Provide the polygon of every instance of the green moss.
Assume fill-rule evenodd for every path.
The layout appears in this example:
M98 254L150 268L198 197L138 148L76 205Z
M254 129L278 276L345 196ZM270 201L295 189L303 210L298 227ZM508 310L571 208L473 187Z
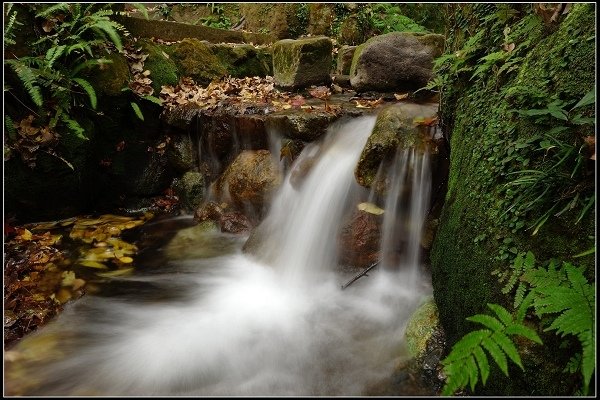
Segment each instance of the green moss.
M163 46L155 44L149 40L141 40L140 42L143 52L148 55L144 63L144 69L150 71L150 75L149 77L152 81L152 86L154 90L154 96L158 97L159 94L163 85L176 85L179 80L178 72L176 64L170 58L166 52L168 46Z
M272 57L269 49L258 49L251 45L237 45L220 44L212 46L212 50L227 70L227 74L236 77L249 77L258 76L263 77L272 74Z
M323 84L328 80L332 59L332 43L330 39L325 37L314 37L316 38L299 39L297 40L287 39L276 42L273 46L273 71L275 80L278 85L287 88L299 88L308 86L312 84Z
M486 302L494 302L512 308L512 297L501 293L502 285L491 272L507 270L516 253L531 250L539 260L557 258L585 265L593 276L594 264L593 256L573 259L574 255L594 246L594 223L593 212L575 226L573 218L579 210L559 218L551 217L535 236L527 228L550 206L542 204L539 209L521 215L519 207L511 208L518 200L519 190L505 184L515 178L511 172L542 165L545 154L532 145L517 148L516 144L544 134L552 127L519 116L510 110L543 108L555 97L573 104L593 87L595 80L594 41L585 39L594 35L594 5L577 3L562 23L553 32L545 27L539 16L525 14L511 23L511 37L517 45L514 57L523 57L513 72L498 73L493 69L475 79L470 79L475 66L467 64L465 68L468 72L451 77L451 85L444 89L441 113L451 139L450 173L445 203L431 254L433 292L450 346L475 327L464 318L485 311ZM557 360L574 349L560 350L548 344L535 353L524 353L523 362L534 367L524 373L512 369L508 380L497 371L476 394L515 395L570 395L573 386L567 383L569 376L561 372ZM469 34L474 35L480 29L487 29L482 48L488 54L499 50L504 24L472 26ZM466 10L456 9L463 21L469 21L478 9L477 5ZM468 37L454 37L447 46L455 52ZM572 141L581 139L580 128L573 128L563 134ZM474 64L486 53L481 53L472 59ZM482 9L483 15L490 15L493 11Z
M92 71L88 74L90 81L98 94L103 94L109 96L117 96L122 94L122 89L127 87L130 79L129 67L126 59L122 54L116 53L110 53L104 57L108 59L112 62L99 67L94 67Z
M213 80L222 78L228 72L221 63L219 59L210 49L206 44L197 39L185 39L180 42L169 47L169 55L177 65L180 76L188 76L195 80L198 84L207 85Z

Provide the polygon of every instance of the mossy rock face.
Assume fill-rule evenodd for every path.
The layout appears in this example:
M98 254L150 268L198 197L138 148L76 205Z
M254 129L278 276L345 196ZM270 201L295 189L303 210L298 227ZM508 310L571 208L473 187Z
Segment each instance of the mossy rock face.
M374 183L380 164L387 158L393 155L399 145L403 149L425 146L425 138L415 122L415 118L430 118L436 115L437 104L421 105L408 104L396 104L385 108L379 112L374 128L364 147L355 170L355 176L358 183L365 187L371 187Z
M540 262L555 258L585 267L589 276L595 276L594 255L577 258L572 256L594 247L594 213L574 224L580 209L574 210L575 215L551 216L535 236L528 228L553 205L543 204L537 209L521 214L515 214L521 189L509 192L513 175L506 174L540 166L547 154L533 146L519 153L526 161L502 162L515 149L510 146L547 133L552 126L516 114L512 111L545 108L553 96L574 104L595 86L595 42L591 39L595 34L595 6L591 4L574 4L568 14L557 23L547 24L527 6L510 25L513 43L530 43L517 54L522 58L514 71L498 76L492 72L480 75L476 79L453 77L453 83L445 88L440 112L450 140L451 152L447 194L431 252L432 284L441 322L446 332L449 347L475 328L466 318L475 314L489 312L486 303L498 303L512 310L515 293L502 294L503 285L493 271L508 272L517 253L532 251ZM558 396L572 395L578 377L562 371L571 356L578 350L578 345L565 349L556 344L560 339L552 332L542 337L545 346L518 346L526 370L510 369L510 379L495 368L486 385L476 387L475 395L520 396L535 395ZM480 20L494 12L479 5L457 7L454 17L459 25L466 16L473 20ZM573 143L583 143L582 135L593 135L593 127L578 126L565 131L565 139ZM447 42L449 52L459 51L469 39L465 30ZM482 37L482 47L493 43L502 32L502 26ZM476 25L469 28L470 36L477 34L481 28ZM554 126L564 124L556 118Z
M194 144L189 133L182 133L173 136L166 153L170 164L172 165L174 169L180 172L185 172L190 170L197 165L197 157L194 148Z
M245 211L248 217L261 216L269 199L281 183L281 178L277 164L268 150L245 150L240 153L228 167L216 183L216 192L220 199L227 202L231 201L239 210Z
M339 39L338 39L340 43L350 45L358 45L364 42L367 38L366 32L366 28L362 26L357 16L350 16L343 21L340 28Z
M272 58L270 50L265 48L257 48L248 44L216 44L211 46L212 50L227 70L227 74L236 77L253 77L255 76L264 77L272 74Z
M350 75L350 70L352 63L353 57L356 50L356 46L343 45L338 51L336 66L336 73L343 75Z
M387 34L374 37L357 47L354 55L350 71L350 81L353 88L358 91L381 91L388 92L398 90L414 90L425 86L432 77L433 59L440 55L439 42L443 41L443 36L434 34L422 35L404 32L392 32Z
M203 175L198 172L188 171L179 179L177 179L173 185L176 193L180 200L180 206L187 211L193 211L202 203L204 196L205 183Z
M439 317L437 307L433 298L434 297L429 297L411 316L408 322L405 332L405 336L408 350L411 357L419 357L427 350L427 343L434 333L439 323Z
M332 61L332 40L326 37L319 37L296 40L288 39L279 41L273 44L273 70L275 82L278 86L288 89L296 89L306 87L312 85L319 85L328 83L330 79L329 75Z
M139 42L141 44L143 53L149 54L144 63L144 70L149 70L150 72L149 78L152 80L152 86L154 90L153 96L158 97L163 85L177 85L179 79L177 67L174 61L170 59L166 51L169 46L164 46L158 45L149 40L144 39Z
M130 80L130 74L128 62L123 54L115 53L111 53L103 57L105 57L112 62L99 66L95 66L88 74L90 81L98 94L110 96L118 96L123 94L122 89L127 88Z
M199 85L208 85L211 81L219 79L226 75L227 71L217 56L213 53L208 45L197 39L185 39L178 43L168 47L169 55L177 65L180 76L188 76L195 80Z

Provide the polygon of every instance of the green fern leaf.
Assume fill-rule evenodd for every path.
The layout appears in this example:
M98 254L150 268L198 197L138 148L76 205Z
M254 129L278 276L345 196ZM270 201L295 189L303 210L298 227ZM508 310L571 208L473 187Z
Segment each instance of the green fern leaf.
M112 60L100 58L101 59L93 59L87 60L75 66L72 70L70 76L75 77L73 76L77 76L80 71L96 65L100 65L112 63Z
M524 370L520 357L516 348L513 343L506 335L501 332L496 331L490 338L495 341L503 351L507 354L509 358L523 370Z
M60 46L51 47L47 52L45 58L47 62L46 66L48 69L52 69L54 62L64 53L67 46L65 45L58 45Z
M479 323L489 328L493 331L496 331L504 329L504 325L499 321L495 318L491 316L483 314L479 314L465 318L470 321Z
M473 355L474 355L480 370L482 381L485 386L487 379L489 375L490 369L486 354L481 347L476 347L473 351Z
M527 289L525 285L521 282L517 287L517 289L515 293L514 303L513 304L514 308L518 308L523 301L525 296L526 290Z
M504 325L508 325L513 323L513 319L510 313L503 307L499 305L491 303L487 303L488 307L494 311L500 320Z
M16 140L18 133L14 125L14 123L12 119L7 115L6 115L4 120L5 122L6 132L8 133L8 137L12 140Z
M68 12L69 10L69 3L59 3L57 4L49 7L43 10L36 14L36 17L40 18L44 18L52 15L59 11L64 12Z
M594 372L596 359L595 356L595 347L594 334L592 330L588 330L578 335L580 341L582 346L582 355L581 368L585 390L587 394L589 384Z
M489 353L505 375L508 376L508 370L507 361L504 353L502 350L491 337L486 337L481 344Z
M89 97L91 106L95 111L97 104L97 99L95 91L93 87L89 82L84 79L80 78L73 78L73 82L74 81L85 90Z
M91 29L100 30L106 33L106 34L115 45L118 51L122 52L123 48L120 36L112 22L108 21L104 21L100 20L95 23Z
M468 356L472 352L474 348L478 347L483 340L491 335L492 332L488 330L483 329L479 330L470 332L461 338L453 347L450 353L443 361L444 364L450 364L460 359Z
M472 391L474 390L478 380L478 369L476 364L475 359L473 356L469 356L468 358L467 356L465 368L469 375L469 383Z
M23 63L15 60L11 60L7 62L17 75L30 96L32 100L36 106L41 107L43 103L43 99L42 94L40 88L36 84L37 79L36 77L40 75Z
M144 121L144 118L141 110L138 105L134 102L132 102L130 103L136 115L140 120Z
M71 131L78 137L84 140L89 140L89 138L85 135L85 131L77 121L71 118L65 113L61 113L60 118Z
M543 344L542 341L534 330L530 328L520 324L515 324L510 325L506 328L505 333L511 335L519 335L524 337L534 342L539 344Z

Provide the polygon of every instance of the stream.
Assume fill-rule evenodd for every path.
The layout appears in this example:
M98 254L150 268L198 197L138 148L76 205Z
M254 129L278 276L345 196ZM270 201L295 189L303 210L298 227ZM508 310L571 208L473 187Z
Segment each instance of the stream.
M312 157L315 163L299 185L290 183L294 168L288 173L260 227L258 244L248 251L241 251L248 236L227 234L205 224L196 225L189 215L147 222L144 229L156 238L174 236L141 253L133 276L115 277L100 285L99 290L69 304L57 319L22 340L17 349L34 354L5 370L6 393L31 396L358 396L367 394L408 358L404 336L407 319L432 291L429 278L419 257L419 240L427 210L431 180L427 156L406 149L395 156L387 199L380 205L383 211L381 264L343 291L340 287L356 274L337 269L337 237L344 216L361 202L377 197L354 182L354 166L375 123L374 115L333 124L322 142L307 145L294 165L299 165L304 157ZM401 195L410 182L411 195ZM403 241L402 252L398 257L398 242Z

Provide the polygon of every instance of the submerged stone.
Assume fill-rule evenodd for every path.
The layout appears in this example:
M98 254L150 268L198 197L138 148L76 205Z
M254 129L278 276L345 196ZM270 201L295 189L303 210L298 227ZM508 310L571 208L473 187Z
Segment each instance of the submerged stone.
M284 39L273 44L273 71L275 82L278 86L287 89L295 89L307 87L311 85L320 85L329 82L329 77L332 60L332 40L326 37L316 37L296 40L288 39Z
M406 341L409 354L413 357L419 357L424 353L427 347L427 343L430 339L439 325L438 311L433 297L429 297L412 315L409 320L405 332Z

